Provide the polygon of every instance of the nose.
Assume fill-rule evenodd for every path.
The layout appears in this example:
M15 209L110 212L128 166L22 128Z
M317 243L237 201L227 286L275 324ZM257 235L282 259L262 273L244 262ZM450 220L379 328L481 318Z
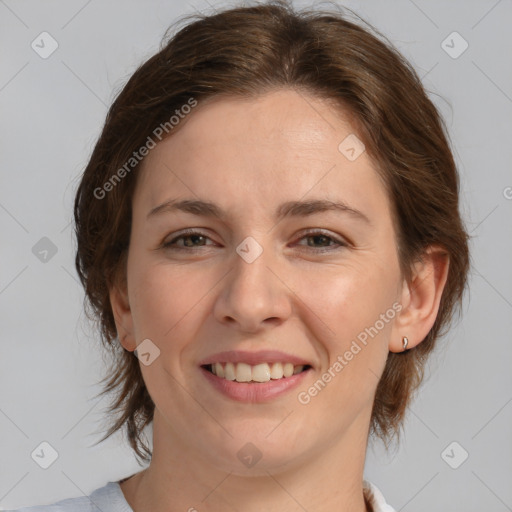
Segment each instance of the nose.
M236 253L233 259L233 267L222 282L222 288L217 297L214 307L214 316L221 323L231 325L244 332L253 333L271 326L277 326L283 323L291 314L292 306L290 299L291 290L286 286L284 279L280 276L275 261L268 250L264 250L260 256L250 263L246 261Z

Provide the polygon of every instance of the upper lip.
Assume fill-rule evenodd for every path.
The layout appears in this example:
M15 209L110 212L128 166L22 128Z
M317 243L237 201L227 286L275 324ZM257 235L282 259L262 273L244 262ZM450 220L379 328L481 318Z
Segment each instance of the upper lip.
M304 359L294 355L279 351L271 350L264 350L255 352L247 351L227 351L214 354L203 359L199 364L200 366L217 363L225 363L230 362L234 364L237 363L246 363L250 365L255 365L263 363L292 363L295 365L312 365Z

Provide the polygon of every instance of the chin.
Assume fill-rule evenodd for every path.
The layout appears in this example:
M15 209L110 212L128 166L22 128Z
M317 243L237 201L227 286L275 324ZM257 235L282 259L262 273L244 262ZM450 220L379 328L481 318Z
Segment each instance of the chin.
M297 446L301 446L301 453L304 449L304 436L301 437L301 442L295 441L290 435L286 435L286 429L279 435L278 431L271 432L280 422L273 421L273 428L268 428L268 420L259 428L255 424L253 429L244 429L244 433L235 434L233 430L227 429L233 433L233 438L224 435L224 443L214 442L210 445L208 458L217 468L230 473L242 476L268 476L268 473L275 473L286 469L293 465L293 460L301 455L297 450ZM216 448L211 450L212 446Z

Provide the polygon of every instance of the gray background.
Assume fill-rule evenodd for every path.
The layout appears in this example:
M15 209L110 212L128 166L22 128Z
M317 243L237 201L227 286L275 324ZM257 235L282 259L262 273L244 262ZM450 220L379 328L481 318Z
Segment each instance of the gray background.
M72 203L78 177L87 161L113 96L140 62L154 53L166 28L181 15L231 5L224 2L197 0L189 2L72 0L34 1L0 0L0 104L1 108L0 139L1 157L0 226L2 235L0 273L1 354L0 363L0 506L6 509L87 494L103 484L141 470L120 435L92 448L108 400L95 398L104 365L96 335L82 312L82 292L73 265ZM434 510L494 512L512 510L512 342L512 279L511 260L512 176L512 68L512 1L375 1L343 2L381 30L412 62L446 120L462 178L462 209L472 240L473 265L463 319L448 334L429 364L429 375L409 413L401 446L386 453L379 443L369 448L365 476L382 490L388 501L398 510L422 512ZM30 46L42 31L48 31L60 46L51 56L44 60ZM58 459L46 470L35 463L30 454L45 440L58 452ZM441 47L444 40L456 30L470 46L455 59ZM42 261L32 249L45 236L58 250ZM462 40L447 39L453 53L462 48ZM470 455L456 470L449 466L460 464L464 449Z

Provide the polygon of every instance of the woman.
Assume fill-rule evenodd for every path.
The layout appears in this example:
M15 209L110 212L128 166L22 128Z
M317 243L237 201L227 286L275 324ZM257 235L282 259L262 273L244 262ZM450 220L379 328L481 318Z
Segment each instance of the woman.
M369 434L388 442L398 435L407 405L421 381L423 365L461 300L468 270L467 236L458 209L458 176L442 122L413 69L389 44L337 13L298 12L282 1L232 9L191 22L135 72L112 106L76 195L77 268L94 315L100 320L102 337L117 359L103 392L116 392L111 411L117 414L105 438L124 428L137 457L150 465L139 473L96 490L91 496L61 501L59 510L164 511L276 510L285 511L393 511L379 490L362 476ZM152 451L142 437L145 426L152 426Z

